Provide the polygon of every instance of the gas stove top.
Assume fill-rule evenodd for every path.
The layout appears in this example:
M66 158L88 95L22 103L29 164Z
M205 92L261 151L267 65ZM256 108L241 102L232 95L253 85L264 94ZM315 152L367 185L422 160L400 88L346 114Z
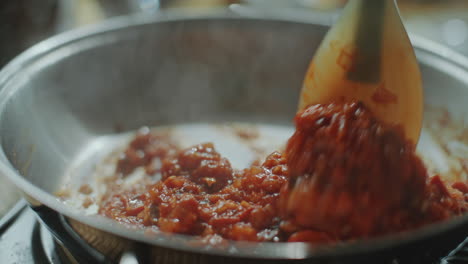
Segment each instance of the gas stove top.
M109 261L97 251L87 245L77 237L73 237L67 229L68 227L61 221L62 217L58 214L52 211L40 212L42 218L38 218L36 213L32 209L27 206L26 202L20 200L0 221L0 263L4 264L15 263L21 264L36 263L54 264L75 263L105 263ZM455 264L468 263L468 238L444 257L437 257L431 256L431 252L423 256L410 256L406 259L398 259L382 262L391 264L422 263L447 264ZM122 259L119 263L139 263L134 259L131 258L126 260ZM189 261L184 261L184 263L192 263Z
M61 217L57 214L42 218L48 218L48 225L44 224L33 210L27 206L26 201L19 201L0 221L0 263L5 264L13 263L22 264L34 263L55 264L82 263L104 263L108 262L104 257L94 250L84 245L82 241L77 241L69 235L60 221Z
M4 216L0 222L0 263L64 263L62 256L58 256L57 246L50 232L44 226L39 223L35 214L32 210L27 207L25 202L19 202L15 207Z

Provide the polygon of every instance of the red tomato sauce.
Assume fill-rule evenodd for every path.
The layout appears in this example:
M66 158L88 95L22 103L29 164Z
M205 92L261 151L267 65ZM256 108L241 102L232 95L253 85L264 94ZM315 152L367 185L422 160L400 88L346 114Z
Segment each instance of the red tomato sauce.
M218 153L210 142L180 150L166 139L147 133L137 134L124 152L117 165L117 173L123 178L138 167L143 167L149 176L159 172L162 179L141 189L127 190L111 190L104 198L100 205L99 213L121 222L144 227L156 227L166 232L249 241L332 243L338 241L370 237L413 229L425 224L443 220L467 212L467 183L457 182L450 186L443 182L439 176L429 177L423 164L414 152L414 145L405 140L400 128L379 123L361 103L352 102L344 104L315 105L296 115L296 131L289 140L284 153L276 152L269 155L261 165L239 170L233 169L229 161ZM152 167L152 159L161 159L161 166L157 168Z

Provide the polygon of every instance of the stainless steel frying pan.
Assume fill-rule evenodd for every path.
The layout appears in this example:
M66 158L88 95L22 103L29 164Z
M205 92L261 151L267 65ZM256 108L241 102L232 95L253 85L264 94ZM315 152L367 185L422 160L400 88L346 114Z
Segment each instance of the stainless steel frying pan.
M98 238L118 237L119 242L111 246L116 252L104 252L115 257L128 245L138 242L157 250L168 248L178 252L205 253L210 255L262 259L327 260L388 253L394 255L405 249L415 250L429 244L462 239L468 235L468 217L462 217L403 234L329 247L313 247L303 243L262 243L230 242L222 247L213 247L198 243L194 237L159 233L149 235L102 217L85 214L60 202L54 194L76 162L84 157L92 159L93 153L85 152L97 137L116 133L115 127L128 131L144 126L200 122L238 121L291 125L303 76L310 59L328 28L329 18L311 14L305 17L299 14L286 16L221 11L216 13L196 16L161 13L154 17L122 17L92 28L75 31L54 37L38 44L16 58L0 72L0 171L21 189L33 208L58 212L66 217L77 230L88 229L84 233L98 232ZM417 37L412 38L423 75L426 104L446 108L465 128L468 123L468 59L450 50ZM110 146L94 145L96 151Z

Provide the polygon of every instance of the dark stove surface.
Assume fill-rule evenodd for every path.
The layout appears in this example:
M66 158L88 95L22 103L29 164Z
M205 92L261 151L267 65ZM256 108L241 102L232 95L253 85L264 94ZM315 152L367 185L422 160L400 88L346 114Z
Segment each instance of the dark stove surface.
M83 256L83 252L92 251L88 248L78 248L79 243L74 242L68 243L61 238L61 242L54 239L53 233L40 222L35 212L27 206L26 202L20 201L13 209L0 220L0 264L7 264L13 263L22 264L37 263L54 264L77 263L92 263L87 260L94 259L93 263L103 261L91 256ZM468 239L443 258L429 260L425 257L423 262L419 261L417 256L411 256L411 259L421 263L452 264L457 264L468 263ZM406 262L401 262L395 259L391 264L410 263L414 261ZM54 230L54 232L62 232L59 230ZM63 244L69 249L64 249ZM91 255L96 252L91 252Z
M56 245L52 236L49 231L38 222L36 215L32 210L27 207L25 202L21 201L7 214L0 220L0 263L4 264L15 263L19 264L24 263L63 263L56 249Z

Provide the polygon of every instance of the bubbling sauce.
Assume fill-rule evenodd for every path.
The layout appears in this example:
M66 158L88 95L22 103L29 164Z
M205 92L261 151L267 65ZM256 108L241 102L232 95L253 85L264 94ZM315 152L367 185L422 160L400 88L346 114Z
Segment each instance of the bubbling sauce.
M284 152L273 152L261 163L242 170L233 169L229 161L218 153L212 143L203 143L182 150L167 137L152 134L148 131L138 133L123 152L117 164L116 174L123 179L136 169L143 167L149 179L157 174L161 178L127 189L110 188L100 203L99 213L124 223L145 227L154 227L166 232L194 235L200 237L251 241L331 243L404 231L462 214L467 210L467 185L461 181L449 186L438 176L429 177L423 164L414 152L414 145L406 140L398 127L390 126L378 122L359 101L341 104L314 105L296 115L296 131L290 139Z

